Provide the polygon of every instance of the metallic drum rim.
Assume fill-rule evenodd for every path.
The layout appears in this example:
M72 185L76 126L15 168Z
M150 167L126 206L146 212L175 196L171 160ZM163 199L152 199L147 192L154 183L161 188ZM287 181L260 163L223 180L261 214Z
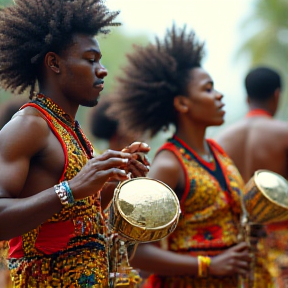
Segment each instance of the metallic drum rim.
M287 182L287 181L284 177L279 174L269 170L265 169L261 169L256 171L255 170L254 176L254 180L257 187L262 193L262 195L274 204L275 204L285 209L288 209L288 206L283 205L283 204L278 202L273 199L268 195L267 196L266 192L260 184L259 181L260 181L258 177L257 176L262 173L264 172L275 175L276 176L282 180L284 181L282 182Z
M137 225L129 220L123 212L118 202L113 203L117 206L117 210L120 215L131 225L140 229L152 231L162 230L161 229L169 227L172 224L178 219L181 213L179 200L175 192L165 183L157 179L146 177L138 177L136 178L128 179L128 180L121 182L119 186L116 188L117 192L117 196L119 194L120 190L120 188L129 182L136 180L136 181L142 179L150 181L150 180L161 184L167 188L172 194L175 199L176 203L179 205L175 205L176 209L176 212L172 220L164 225L156 227L151 227L147 228Z

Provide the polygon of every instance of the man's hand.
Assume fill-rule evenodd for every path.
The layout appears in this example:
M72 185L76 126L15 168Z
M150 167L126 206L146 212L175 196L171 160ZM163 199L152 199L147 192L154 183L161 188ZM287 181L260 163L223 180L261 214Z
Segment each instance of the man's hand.
M128 169L129 163L132 159L132 154L123 152L108 150L101 155L89 160L86 164L82 169L73 179L69 180L69 185L73 193L75 200L79 200L92 195L100 191L106 181L111 180L125 181L129 179L128 173Z
M123 151L121 152L130 153L132 157L131 158L128 163L127 168L125 171L131 175L131 178L141 177L145 177L149 171L150 164L148 160L145 155L146 154L150 151L150 147L145 143L141 142L135 142L121 150Z

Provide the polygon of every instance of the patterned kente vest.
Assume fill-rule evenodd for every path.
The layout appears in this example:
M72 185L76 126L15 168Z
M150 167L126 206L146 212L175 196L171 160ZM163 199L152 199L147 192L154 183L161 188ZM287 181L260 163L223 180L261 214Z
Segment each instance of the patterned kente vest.
M108 287L108 251L105 234L106 230L101 211L99 194L78 201L70 207L63 207L61 211L46 222L29 232L10 240L9 263L14 287L44 288L53 287L95 287L99 288ZM92 156L93 150L91 145L83 133L78 123L74 121L58 106L49 99L40 94L34 100L22 107L33 107L42 113L43 117L61 144L65 155L65 168L59 181L68 180L75 176Z
M189 254L195 257L199 255L213 257L223 252L228 248L236 244L238 235L240 230L241 204L240 197L244 187L244 183L237 169L231 160L219 146L212 140L206 139L214 159L210 162L205 161L192 149L183 141L174 135L173 137L159 149L158 153L164 150L169 150L176 156L180 163L185 174L186 183L184 191L180 197L180 201L182 214L176 229L171 235L161 242L162 248L168 250L179 253ZM175 277L170 277L155 275L151 275L146 282L144 288L238 288L240 283L237 276L221 277L216 277L210 276L203 278L187 276ZM253 287L263 287L257 285Z

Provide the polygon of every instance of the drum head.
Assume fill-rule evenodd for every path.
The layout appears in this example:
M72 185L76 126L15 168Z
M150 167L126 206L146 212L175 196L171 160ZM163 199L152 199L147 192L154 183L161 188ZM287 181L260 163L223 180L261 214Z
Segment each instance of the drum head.
M142 227L145 229L158 229L171 223L178 220L180 209L180 205L177 196L171 188L164 183L158 180L144 177L139 177L128 180L122 183L119 188L119 192L117 198L115 201L120 214L130 223L134 226Z
M287 208L288 208L288 183L285 178L278 174L270 171L268 170L259 170L255 172L255 182L257 186L261 191L264 195L266 197L271 201L282 207Z

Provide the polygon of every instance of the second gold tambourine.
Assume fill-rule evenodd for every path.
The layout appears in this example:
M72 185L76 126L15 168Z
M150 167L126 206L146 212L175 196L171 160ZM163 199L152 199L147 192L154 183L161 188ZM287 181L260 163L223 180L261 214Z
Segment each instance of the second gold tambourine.
M180 214L180 205L176 194L168 185L158 180L145 177L136 178L130 179L119 184L115 190L113 200L109 209L109 226L121 236L129 240L142 243L156 241L161 239L173 232L177 225Z

